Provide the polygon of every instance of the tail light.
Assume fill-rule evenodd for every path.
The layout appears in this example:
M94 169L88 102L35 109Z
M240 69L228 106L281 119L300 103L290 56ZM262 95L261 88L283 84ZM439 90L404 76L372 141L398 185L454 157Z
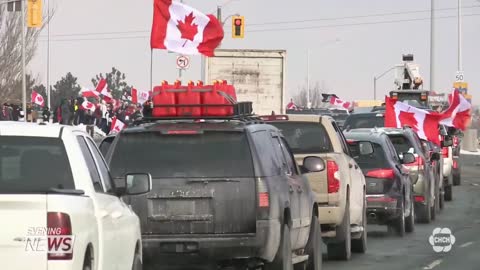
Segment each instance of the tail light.
M414 195L415 202L417 202L421 203L425 202L425 198L424 196L416 195L415 197Z
M367 202L381 202L390 203L398 201L394 198L385 196L376 196L374 197L367 197Z
M453 146L456 147L458 146L459 142L459 140L457 136L454 136L453 139Z
M261 208L268 208L269 206L269 195L268 188L264 180L258 179L257 183L258 199L258 207Z
M448 158L449 154L449 150L448 147L443 147L442 150L442 155L444 158Z
M368 172L366 175L367 177L385 179L391 179L393 180L395 176L394 171L393 169L376 169L378 170L373 170Z
M418 166L418 170L423 170L424 168L424 163L425 163L423 158L421 157L416 157L415 161L411 163L405 164L404 165L409 168L411 167L415 167Z
M340 187L339 172L339 168L335 161L331 160L327 160L327 175L328 189L328 193L335 193L339 191Z
M72 237L72 230L71 221L69 215L65 213L57 212L47 212L47 224L48 232L49 236L67 236ZM48 260L72 260L73 256L73 252L69 253L51 253L49 247Z
M454 169L458 169L458 161L457 160L453 160L453 167Z

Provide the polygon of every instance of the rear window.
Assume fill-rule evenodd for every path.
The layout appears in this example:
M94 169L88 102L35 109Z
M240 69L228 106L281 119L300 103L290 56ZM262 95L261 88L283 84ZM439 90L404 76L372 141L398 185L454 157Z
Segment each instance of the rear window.
M407 138L401 135L389 135L389 137L397 153L402 154L400 153L405 153L409 152L413 154L415 153L414 147L413 146Z
M254 171L252 158L246 134L242 132L212 132L207 131L203 134L185 135L164 135L158 132L153 132L122 134L113 151L110 166L111 172L114 177L123 177L126 173L139 172L146 172L151 174L153 178L214 178L237 177L254 177Z
M352 152L352 154L355 160L360 167L360 168L365 169L385 168L389 168L389 164L386 157L385 153L381 145L375 143L371 143L373 144L373 148L374 150L372 154L368 155L358 155L358 153Z
M280 129L292 151L295 154L322 153L326 153L333 152L333 148L331 142L325 129L321 124L313 122L275 122L269 123Z
M74 182L69 162L62 139L56 138L24 137L14 136L0 136L0 193L36 193L45 192L52 188L61 189L74 189Z
M352 129L367 128L384 127L384 118L382 114L378 114L358 115L353 114L348 117L344 125L345 129Z

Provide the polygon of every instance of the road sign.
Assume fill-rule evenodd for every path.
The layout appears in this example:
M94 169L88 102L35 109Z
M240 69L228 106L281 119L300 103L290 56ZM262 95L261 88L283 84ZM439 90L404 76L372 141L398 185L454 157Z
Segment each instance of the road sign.
M190 66L190 58L187 56L180 55L182 56L178 56L177 58L176 65L177 63L177 68L180 69L184 70L189 68Z
M456 76L456 82L463 82L464 80L464 72L462 71L457 71Z

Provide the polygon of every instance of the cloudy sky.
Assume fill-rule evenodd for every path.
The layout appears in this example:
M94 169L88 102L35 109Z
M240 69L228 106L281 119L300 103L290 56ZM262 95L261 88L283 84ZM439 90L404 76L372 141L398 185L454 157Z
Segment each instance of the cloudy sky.
M237 13L245 16L247 25L245 39L231 39L229 20L225 26L226 33L222 48L287 49L287 93L292 96L306 82L307 64L307 49L310 49L310 75L312 83L318 82L346 99L371 99L373 95L373 78L401 61L402 53L413 53L424 77L425 85L429 86L430 11L430 0L299 0L295 1L277 0L205 0L201 1L185 0L184 2L206 13L215 13L217 5L223 5L223 17ZM52 84L68 72L72 72L84 87L92 86L90 80L96 73L109 71L114 66L126 74L128 82L140 89L148 89L150 80L150 58L149 35L152 18L153 0L50 0L56 12L50 27L51 39L50 46L51 80ZM436 49L435 90L445 92L450 90L457 70L457 25L456 12L457 0L436 0ZM480 34L480 0L462 0L464 8L463 33L464 37L463 56L465 76L476 104L480 103L480 96L475 93L480 86ZM162 51L154 51L154 84L164 80L177 80L178 72L175 63L175 55ZM46 83L47 52L46 31L41 34L37 55L30 65L31 71L38 76L41 82ZM200 80L200 57L192 57L192 67L184 75L184 80ZM393 74L390 73L378 81L378 95L386 93L393 88Z

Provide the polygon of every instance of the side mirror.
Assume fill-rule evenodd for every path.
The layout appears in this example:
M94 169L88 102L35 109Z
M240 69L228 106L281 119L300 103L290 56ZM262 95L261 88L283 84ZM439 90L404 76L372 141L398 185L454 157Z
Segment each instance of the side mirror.
M415 162L416 158L415 157L412 153L403 153L403 156L401 160L402 160L402 164L407 164Z
M430 159L433 161L439 161L440 159L441 158L439 153L437 152L432 152L430 156Z
M147 193L151 191L152 187L152 178L150 174L146 173L130 173L125 176L125 184L124 195L138 195Z
M303 173L307 173L318 172L324 171L326 166L324 161L322 158L313 156L309 156L303 159Z
M448 147L453 146L453 140L449 135L447 138L446 136L442 142L441 141L441 145L442 149L444 147Z

